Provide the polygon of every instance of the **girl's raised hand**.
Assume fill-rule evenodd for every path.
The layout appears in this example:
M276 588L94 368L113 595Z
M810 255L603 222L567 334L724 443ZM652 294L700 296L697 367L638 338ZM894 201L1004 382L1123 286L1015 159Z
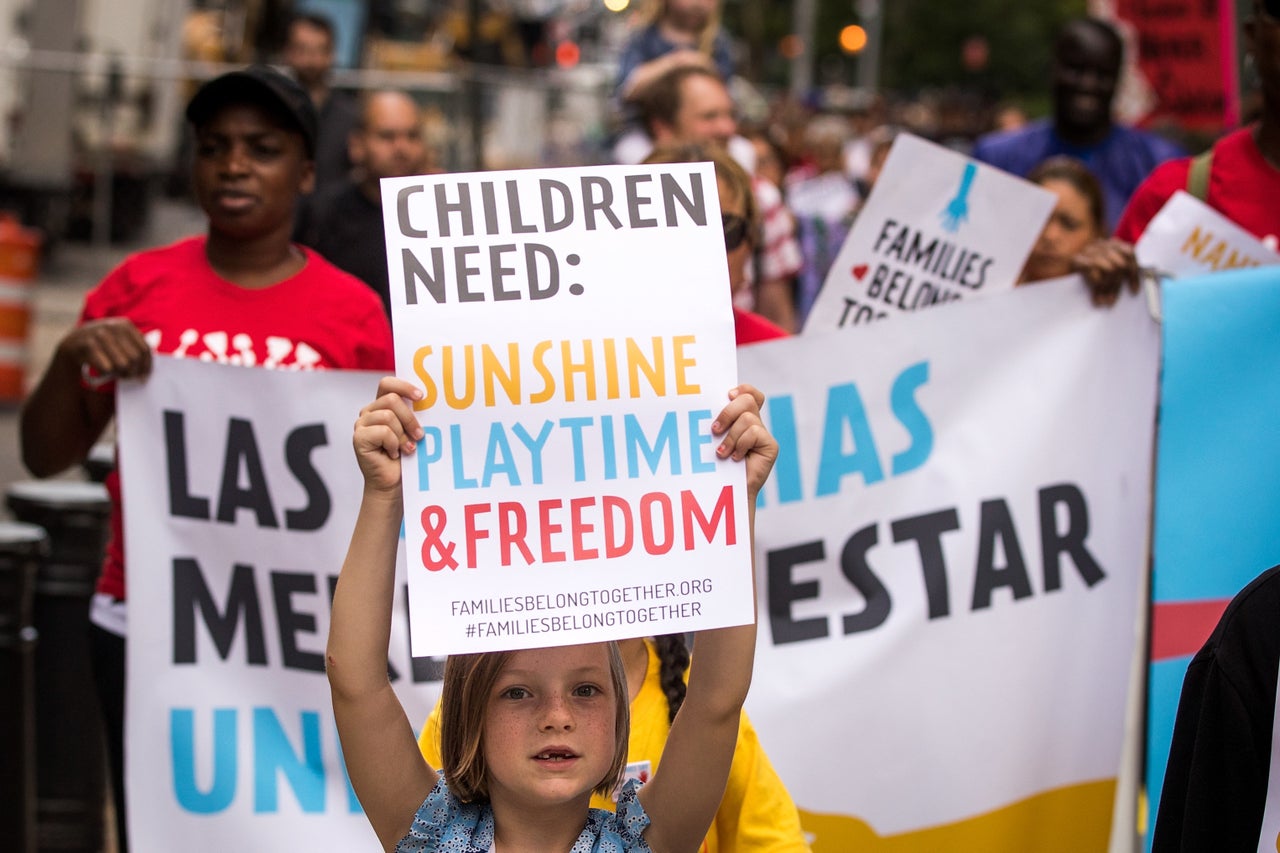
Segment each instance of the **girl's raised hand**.
M401 479L399 455L412 453L423 436L423 431L412 409L412 401L421 399L423 394L421 389L409 382L389 375L379 381L377 399L362 409L355 425L353 437L353 446L365 480L366 489L378 492L395 492L398 496Z
M729 391L730 401L712 423L712 433L722 439L716 450L718 457L747 461L747 492L749 499L753 502L768 476L778 455L778 443L764 425L759 412L766 396L752 385L742 384Z

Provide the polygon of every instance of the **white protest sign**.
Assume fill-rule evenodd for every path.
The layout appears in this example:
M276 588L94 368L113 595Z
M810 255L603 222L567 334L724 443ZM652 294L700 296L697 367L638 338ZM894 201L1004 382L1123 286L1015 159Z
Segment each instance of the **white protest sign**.
M803 330L805 334L847 327L1012 288L1056 203L1052 192L906 133L896 138L880 176L833 263Z
M744 476L741 466L716 460L710 426L737 380L730 292L714 169L708 163L520 171L406 178L382 181L397 372L424 387L427 397L416 405L427 436L403 466L412 646L420 654L539 647L741 624L752 619Z
M1177 278L1280 263L1280 256L1243 229L1187 192L1178 190L1151 221L1134 247L1135 254L1141 266L1154 268L1162 274Z
M900 321L849 336L826 334L766 343L741 350L741 374L767 392L766 420L783 447L756 518L762 634L747 708L818 849L975 850L1106 850L1119 771L1141 576L1145 573L1159 332L1139 300L1125 300L1109 311L1094 310L1078 281L1061 281Z
M128 585L126 757L130 846L137 853L288 849L334 852L373 848L377 842L346 779L323 665L331 595L353 527L363 483L349 443L354 416L372 397L379 377L370 373L279 371L223 366L157 355L146 383L121 383L117 400ZM409 659L407 611L398 590L390 655L397 691L414 725L425 718L437 696L442 663Z

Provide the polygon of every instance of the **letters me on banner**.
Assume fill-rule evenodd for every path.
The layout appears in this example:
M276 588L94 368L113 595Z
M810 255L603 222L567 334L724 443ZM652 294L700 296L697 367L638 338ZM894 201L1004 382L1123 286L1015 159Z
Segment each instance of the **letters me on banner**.
M805 334L849 327L958 300L1012 289L1055 204L1052 192L909 134L900 134L894 142L878 180L835 259L804 327Z
M426 435L403 465L412 647L419 655L539 647L741 624L752 620L745 492L742 467L716 461L710 426L737 380L730 293L714 169L707 163L498 172L384 180L382 184L398 375L422 385L427 396L415 405Z
M1106 851L1123 738L1141 576L1146 562L1158 333L1141 300L1127 299L1108 311L1093 309L1077 278L902 320L851 335L817 335L757 345L741 351L741 370L769 395L765 418L783 448L758 510L758 583L763 632L748 710L819 851L854 850Z
M276 371L223 366L158 356L145 383L122 383L117 397L129 599L126 765L131 849L138 853L287 849L334 851L369 849L377 843L346 779L323 665L331 595L353 527L362 487L350 442L352 418L373 396L378 377L369 373ZM399 579L390 652L393 681L411 719L424 719L438 694L439 666L410 659L403 577Z

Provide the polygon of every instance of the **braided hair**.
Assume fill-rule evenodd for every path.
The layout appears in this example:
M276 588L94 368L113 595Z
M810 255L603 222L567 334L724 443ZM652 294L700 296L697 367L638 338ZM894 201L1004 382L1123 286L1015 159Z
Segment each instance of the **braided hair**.
M658 636L653 637L655 649L660 663L659 682L667 700L669 713L669 723L673 722L686 696L685 675L690 663L690 654L684 633Z

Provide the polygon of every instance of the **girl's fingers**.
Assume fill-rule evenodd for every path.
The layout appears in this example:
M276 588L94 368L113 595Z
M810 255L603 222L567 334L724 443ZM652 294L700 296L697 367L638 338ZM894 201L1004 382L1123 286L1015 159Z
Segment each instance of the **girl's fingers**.
M388 394L395 394L415 400L422 399L423 395L422 389L410 382L395 376L385 376L380 379L376 396L381 397Z
M357 423L357 429L367 429L375 431L382 429L390 431L394 436L397 444L403 443L408 437L403 421L400 417L391 407L379 406L375 400L375 404L368 407L362 412Z
M411 452L415 446L413 442L405 440L398 428L398 424L394 425L361 419L357 424L353 437L353 443L357 456L361 461L362 466L371 464L375 469L380 464L392 460L398 460L403 452Z
M421 439L424 434L412 407L412 401L421 400L424 394L419 387L407 381L391 376L381 378L378 387L378 397L361 411L362 413L379 409L391 412L402 427L404 434L414 439Z
M392 414L402 430L404 434L416 439L422 438L423 432L410 403L401 395L397 393L389 393L379 398L374 405Z
M758 409L763 407L766 398L764 393L750 384L743 383L730 390L729 395L730 399L735 399L744 394L749 394L754 400Z
M765 398L764 394L750 385L740 385L729 391L731 400L721 411L711 426L712 434L717 435L726 433L737 419L747 413L754 413L758 418L761 405Z
M741 460L751 448L752 444L744 444L744 437L757 427L762 431L768 434L758 413L752 405L751 410L743 412L733 419L723 434L717 449L717 455L721 458L732 458Z

